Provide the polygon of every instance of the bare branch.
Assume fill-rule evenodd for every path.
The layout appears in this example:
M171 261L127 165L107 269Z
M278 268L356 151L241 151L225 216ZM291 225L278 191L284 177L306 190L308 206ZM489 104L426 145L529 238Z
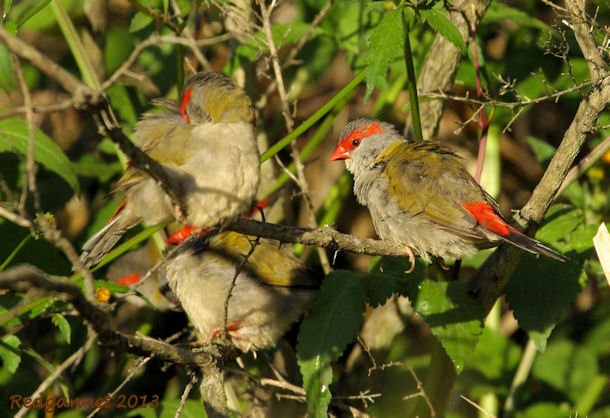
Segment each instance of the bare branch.
M258 2L261 9L263 27L266 37L278 92L282 105L282 111L288 133L293 131L294 123L290 110L289 100L284 81L282 71L282 67L279 62L278 52L273 37L271 26L271 15L276 4L274 0L268 9L264 0L259 0ZM296 168L298 180L297 184L301 190L307 215L307 223L309 227L316 227L317 225L314 207L312 202L308 183L296 144L292 141L291 146L291 154ZM319 259L325 273L328 274L332 269L326 253L319 247L317 251Z
M602 77L608 72L608 66L605 62L593 38L591 31L592 25L585 11L585 0L571 0L566 3L567 18L571 24L571 28L574 32L576 39L589 68L592 79L597 79Z
M369 239L358 238L351 235L341 233L331 228L317 229L311 229L299 228L276 224L258 222L258 221L243 219L239 219L225 229L244 234L277 240L283 243L299 243L304 245L321 247L336 251L344 251L359 254L379 255L403 257L409 256L404 246L393 242Z

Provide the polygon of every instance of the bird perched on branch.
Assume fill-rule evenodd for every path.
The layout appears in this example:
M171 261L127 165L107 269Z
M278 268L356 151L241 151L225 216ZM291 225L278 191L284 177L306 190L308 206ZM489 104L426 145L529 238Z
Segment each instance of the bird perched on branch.
M564 256L520 232L510 225L502 215L496 202L481 187L468 172L462 159L446 146L431 141L411 142L398 133L392 125L377 120L359 119L351 122L345 127L330 160L345 160L347 169L354 175L354 192L360 204L368 207L377 233L381 239L394 241L405 245L410 253L410 261L414 264L414 251L427 261L433 256L445 259L459 259L470 256L482 249L496 246L503 242L507 242L529 252L543 255L559 260L565 260Z
M319 287L319 282L314 275L289 253L271 241L263 239L254 243L246 236L233 232L222 232L214 231L184 243L176 255L169 260L164 268L164 273L169 285L197 330L206 341L211 341L220 335L225 327L233 345L243 351L272 347L304 312L312 301ZM228 319L225 325L225 304L228 299ZM243 264L245 257L252 248L254 244L254 249ZM238 272L234 287L231 292L232 281Z
M254 112L251 101L242 89L223 75L203 71L190 78L185 85L178 103L169 106L164 113L146 113L136 126L135 135L139 147L152 158L161 164L166 174L171 177L181 190L177 191L185 205L186 221L190 224L200 227L228 224L249 208L255 196L260 176L260 158L255 137ZM164 224L179 218L180 210L154 179L138 168L129 167L116 185L115 192L123 192L126 197L109 224L91 238L84 246L81 258L85 265L89 266L100 261L128 229L143 221L149 224Z

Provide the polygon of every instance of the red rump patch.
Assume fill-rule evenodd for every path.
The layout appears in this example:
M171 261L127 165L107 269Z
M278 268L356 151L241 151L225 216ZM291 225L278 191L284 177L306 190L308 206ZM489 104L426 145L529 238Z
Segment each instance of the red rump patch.
M463 204L463 207L472 214L480 225L486 229L500 236L506 237L512 232L518 232L504 221L495 211L493 207L489 203L481 201L474 202L467 202Z
M376 121L368 125L366 125L360 129L354 130L346 137L341 140L341 144L345 150L352 150L356 147L351 143L355 140L366 138L375 134L384 133L380 123Z
M180 105L180 114L181 114L183 118L187 123L191 121L186 111L188 105L191 99L192 93L192 87L190 87L184 92Z
M132 274L126 275L116 280L116 283L124 286L128 286L133 285L137 283L141 280L141 276L139 273L136 273Z

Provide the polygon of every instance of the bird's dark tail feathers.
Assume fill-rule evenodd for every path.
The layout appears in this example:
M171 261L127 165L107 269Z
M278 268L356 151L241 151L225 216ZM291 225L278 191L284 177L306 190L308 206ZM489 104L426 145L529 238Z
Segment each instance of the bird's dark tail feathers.
M126 217L123 213L119 213L102 229L94 235L84 244L80 259L83 264L88 268L100 262L103 258L116 244L130 227L132 226L130 222L126 222Z
M531 253L543 255L559 261L566 261L568 258L552 249L544 245L540 242L520 232L513 227L509 227L507 235L501 236L499 235L502 239L522 249Z

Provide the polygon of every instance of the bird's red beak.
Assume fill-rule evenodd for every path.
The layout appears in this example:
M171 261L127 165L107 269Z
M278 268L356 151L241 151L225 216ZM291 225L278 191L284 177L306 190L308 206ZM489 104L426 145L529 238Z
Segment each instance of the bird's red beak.
M348 159L350 158L349 151L344 148L340 143L336 148L332 154L330 158L331 161L341 160Z

